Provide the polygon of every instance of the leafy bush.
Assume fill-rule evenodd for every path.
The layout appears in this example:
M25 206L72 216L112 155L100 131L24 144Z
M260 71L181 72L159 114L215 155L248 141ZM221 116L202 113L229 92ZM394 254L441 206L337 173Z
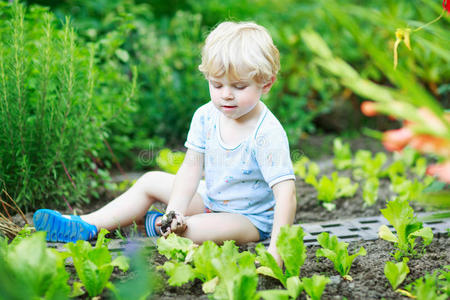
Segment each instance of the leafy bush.
M102 141L107 135L107 125L110 120L121 116L123 109L128 107L133 90L128 77L107 77L113 73L112 69L100 69L96 66L95 45L86 45L79 41L67 17L61 29L52 14L39 7L30 7L28 11L19 3L9 4L1 2L0 27L0 121L2 128L0 134L0 183L21 207L30 209L51 203L55 206L62 204L61 198L67 199L66 202L87 201L91 185L105 178L96 170L89 170L98 151L104 148Z

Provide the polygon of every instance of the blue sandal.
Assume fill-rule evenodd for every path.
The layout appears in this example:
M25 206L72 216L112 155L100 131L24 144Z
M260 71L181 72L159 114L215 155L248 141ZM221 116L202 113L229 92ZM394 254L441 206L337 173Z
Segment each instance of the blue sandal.
M156 226L156 220L158 217L163 215L162 213L155 211L149 211L146 213L145 220L145 227L146 233L148 237L157 237L160 235L157 233Z
M91 225L80 218L79 216L71 215L70 219L63 216L57 211L46 209L38 209L33 216L33 222L37 231L46 231L47 233L46 240L53 242L75 242L78 240L89 240L93 238L97 235L97 229L95 225Z

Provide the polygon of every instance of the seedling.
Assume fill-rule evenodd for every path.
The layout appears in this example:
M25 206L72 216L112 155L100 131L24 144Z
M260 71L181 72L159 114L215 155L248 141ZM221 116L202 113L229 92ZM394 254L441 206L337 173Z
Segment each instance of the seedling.
M300 159L293 163L293 165L294 173L299 177L303 179L306 177L307 173L307 166L309 162L309 160L306 156L302 156Z
M441 293L438 289L439 282L436 270L433 274L426 274L425 276L418 279L412 284L407 286L406 289L410 291L412 296L418 299L437 300L443 300L448 299L448 294Z
M424 246L426 246L430 244L433 238L433 234L431 228L427 227L424 228L422 222L416 220L413 210L407 201L398 198L387 203L387 208L381 210L383 215L395 229L397 234L392 233L386 225L382 225L379 230L379 237L383 239L394 243L397 250L393 256L397 261L406 256L414 256L418 252L414 249L416 245L415 240L418 236L422 238Z
M372 158L372 152L365 150L360 150L356 152L355 157L354 164L357 168L353 172L354 178L359 179L367 178L372 177L379 177L383 174L382 169L383 166L387 160L386 154L382 152L379 152L375 154L374 158Z
M352 255L349 255L347 249L349 243L343 242L339 242L336 236L330 236L326 231L317 236L318 243L323 247L316 251L316 257L326 257L334 263L334 267L344 279L351 281L353 279L348 275L353 261L358 255L366 256L366 251L362 246L358 252Z
M390 262L391 261L386 262L384 269L384 273L386 277L390 283L393 289L396 290L399 285L404 281L407 275L410 271L406 263L410 260L407 258L403 258L403 261L398 263Z
M307 178L307 183L311 184L317 189L318 193L317 197L319 201L322 201L324 206L329 210L335 209L335 205L332 202L336 199L342 197L352 197L356 192L358 187L358 183L352 184L350 178L346 177L338 177L337 172L333 172L330 180L327 176L322 176L319 182L314 177Z
M116 266L123 271L127 271L129 267L129 259L124 256L119 256L113 260L107 246L108 241L104 236L109 233L106 229L102 229L99 233L95 247L92 247L89 242L80 240L75 243L69 243L65 245L68 255L72 257L75 269L76 269L77 275L81 281L73 285L79 288L83 285L91 298L100 295L105 287L112 289L114 289L112 284L109 280L115 266Z
M302 277L303 288L312 300L320 300L323 293L326 285L331 281L328 277L321 275L314 275L310 278Z
M333 140L333 147L334 157L333 162L336 167L338 170L342 170L347 169L352 166L352 155L350 147L351 146L347 143L342 143L341 139L337 138Z
M304 233L300 226L285 226L281 227L278 239L276 243L277 247L286 269L284 274L283 271L278 265L273 257L265 248L262 244L256 245L257 259L262 264L257 270L258 273L276 278L287 288L287 280L292 277L299 277L301 265L302 266L306 258L306 249L303 242Z
M374 177L369 177L365 182L363 186L363 194L364 206L371 206L375 204L378 198L379 181L378 178Z

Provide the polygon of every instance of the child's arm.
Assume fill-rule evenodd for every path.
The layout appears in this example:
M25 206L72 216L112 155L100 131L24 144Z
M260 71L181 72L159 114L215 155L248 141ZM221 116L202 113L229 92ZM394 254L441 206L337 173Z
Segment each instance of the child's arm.
M273 227L272 231L271 240L268 250L276 260L279 265L282 266L282 262L281 258L277 252L276 243L280 229L284 225L291 225L294 221L296 210L296 203L297 205L296 196L295 185L294 180L286 180L279 183L275 184L272 188L275 198L276 203L275 205Z
M181 166L176 175L166 212L174 211L180 215L181 215L181 220L177 220L179 224L175 230L170 230L181 234L185 229L184 220L182 220L187 209L197 189L200 180L202 176L204 160L204 154L190 149L188 149L186 153L185 158Z

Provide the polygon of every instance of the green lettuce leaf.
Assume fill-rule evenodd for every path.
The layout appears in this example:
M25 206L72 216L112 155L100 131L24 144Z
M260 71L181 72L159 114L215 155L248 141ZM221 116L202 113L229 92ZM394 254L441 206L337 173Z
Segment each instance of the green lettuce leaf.
M303 277L302 280L303 287L306 293L310 296L312 300L320 300L326 285L330 282L329 278L322 275L313 275L311 278Z
M407 265L408 259L404 258L402 262L397 263L391 262L390 261L386 262L384 269L384 273L386 277L390 283L393 289L395 290L405 279L410 270L409 269Z

